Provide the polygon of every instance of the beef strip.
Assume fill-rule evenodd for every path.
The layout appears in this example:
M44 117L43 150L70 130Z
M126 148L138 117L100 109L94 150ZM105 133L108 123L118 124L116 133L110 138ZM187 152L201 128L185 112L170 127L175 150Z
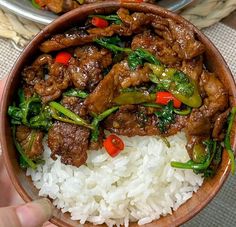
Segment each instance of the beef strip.
M219 139L219 130L217 129L222 129L222 124L225 122L226 114L221 115L228 107L228 94L226 90L220 80L212 73L206 72L208 71L203 71L200 80L200 85L204 91L206 96L203 101L203 105L199 108L193 110L187 123L186 128L186 134L188 139L188 143L186 147L191 158L192 155L192 149L195 143L206 139L212 136ZM214 127L213 134L211 135L213 127Z
M35 92L41 96L43 102L46 103L55 99L59 98L63 91L63 90L67 89L70 83L70 77L67 71L67 66L64 66L66 65L59 63L55 62L48 66L48 78L44 78L34 86L34 88Z
M43 79L44 79L45 69L52 64L53 60L51 56L47 54L42 54L34 61L32 65L24 68L22 73L23 79L27 85L32 86L36 85L39 82Z
M40 50L45 53L49 53L49 52L73 46L83 45L94 41L94 39L105 36L109 37L113 35L117 34L121 36L131 36L135 32L140 32L140 30L144 30L153 17L152 14L136 13L129 15L128 10L124 9L119 9L116 13L120 16L123 23L119 25L117 24L112 24L107 27L103 28L94 28L88 29L86 33L85 30L76 28L70 30L63 34L55 35L50 39L44 42L40 46Z
M179 69L185 73L191 78L198 83L203 70L203 61L201 56L199 56L190 60L183 60L182 63L181 67Z
M48 135L48 145L51 150L51 157L55 160L57 155L61 156L61 159L62 163L76 166L78 167L86 162L87 158L87 151L89 144L89 136L90 132L87 128L73 124L72 124L61 122L56 121L50 129L49 128Z
M40 50L45 53L48 53L54 51L63 49L69 47L75 46L82 45L93 42L93 40L97 38L98 37L96 34L92 34L88 35L86 31L83 29L75 28L73 28L63 34L59 34L55 35L50 39L44 42L40 45Z
M138 48L142 48L147 50L151 53L156 56L156 58L160 60L161 62L170 66L171 65L176 65L180 64L180 60L177 54L171 47L167 42L166 40L160 38L149 30L147 30L142 33L135 36L134 37L131 44L131 48L134 50Z
M145 66L142 68L138 68L133 71L131 71L126 60L121 62L114 65L110 71L106 76L98 85L94 91L86 98L85 103L87 106L90 113L94 113L98 114L104 111L112 105L112 100L116 97L119 92L119 88L126 88L131 86L135 86L145 82L149 81L149 77L150 71L149 67Z
M77 167L85 163L87 158L87 149L96 150L102 147L103 137L104 139L104 133L101 127L99 135L97 142L90 142L89 139L90 132L87 128L80 126L67 123L60 122L56 122L53 126L49 131L48 136L48 144L52 152L52 158L56 159L56 155L60 155L63 163L77 166ZM82 117L86 120L89 120L89 116L87 115L87 111L82 99L75 97L65 97L61 100L61 104L75 113Z
M161 133L158 127L158 118L154 115L149 113L148 109L138 105L124 105L126 106L121 106L119 110L115 113L109 116L104 122L104 129L108 130L117 134L124 135L129 137L139 135L139 136L154 135L170 136L175 134L179 131L185 127L187 117L181 116L178 115L175 120L175 123L171 124L167 129L165 133Z
M24 150L24 151L28 158L34 160L38 158L42 155L43 151L43 147L42 143L43 137L43 132L42 132L38 130L34 130L28 127L23 125L19 125L16 129L16 138Z
M168 19L169 25L169 29L173 38L174 43L169 44L173 44L172 48L177 54L178 52L178 57L182 59L191 59L201 54L205 51L205 47L204 46L201 42L197 40L193 31L190 27L187 27L182 24L178 24L178 23L170 19Z
M31 66L25 67L22 73L23 79L25 81L24 88L25 93L27 97L31 96L34 92L41 96L43 102L46 103L55 99L59 98L63 90L64 90L68 87L70 83L70 79L69 75L67 71L67 66L60 63L54 62L51 55L46 54L42 54L35 60Z
M92 92L100 81L103 79L103 70L107 68L112 62L112 57L111 53L107 50L103 48L101 49L98 48L93 45L87 45L80 48L76 48L75 53L77 60L75 60L74 64L70 64L68 68L68 71L70 75L71 80L75 87L76 87L83 90L84 89L89 90L87 91Z
M212 137L216 139L221 140L224 138L223 128L226 122L227 122L227 118L230 112L230 109L228 109L222 113L216 117L216 118L213 129L212 133Z
M213 118L214 116L215 115L220 113L224 111L228 106L228 93L226 89L222 83L217 77L215 74L207 72L208 71L203 71L202 76L201 74L200 86L202 86L208 98L204 99L204 104L200 109L204 114L205 116Z

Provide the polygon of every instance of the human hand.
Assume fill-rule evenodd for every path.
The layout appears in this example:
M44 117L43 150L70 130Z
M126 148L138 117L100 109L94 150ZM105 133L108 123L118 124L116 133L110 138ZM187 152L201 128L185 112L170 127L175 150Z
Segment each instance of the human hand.
M40 226L47 227L55 227L57 226L45 221L47 221L51 216L52 214L52 207L51 203L48 199L44 199L38 200L22 205L14 205L17 204L22 204L23 200L19 196L15 190L11 182L7 173L3 162L3 158L1 154L1 144L0 146L0 183L1 187L0 192L0 227L42 227ZM0 102L3 91L3 88L6 80L6 76L3 80L0 80ZM10 206L13 205L15 206Z
M45 199L36 200L30 203L29 203L22 205L0 208L0 227L39 227L43 225L52 215L52 205L50 201L48 199L44 198Z

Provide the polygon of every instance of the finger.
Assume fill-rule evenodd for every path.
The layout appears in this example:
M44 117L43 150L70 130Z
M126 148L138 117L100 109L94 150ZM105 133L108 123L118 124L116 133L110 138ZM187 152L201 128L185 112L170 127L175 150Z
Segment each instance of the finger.
M49 222L48 222L44 223L45 224L41 227L57 227L57 226Z
M52 207L51 202L47 199L40 199L27 204L15 207L0 208L0 227L26 227L24 226L31 227L38 227L43 225L43 223L47 221L52 215Z

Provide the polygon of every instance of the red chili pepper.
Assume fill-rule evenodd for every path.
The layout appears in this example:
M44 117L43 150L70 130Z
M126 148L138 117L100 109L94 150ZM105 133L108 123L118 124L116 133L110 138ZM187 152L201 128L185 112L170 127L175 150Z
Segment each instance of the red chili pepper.
M104 28L108 26L109 25L108 21L102 18L97 17L93 17L92 20L92 22L91 23L95 26L100 28Z
M124 144L122 140L117 136L113 134L110 135L104 140L103 145L107 152L111 157L114 157L120 153L124 148Z
M173 100L173 106L176 108L180 108L181 105L181 101L180 101L174 97L171 93L167 92L157 92L156 95L156 103L159 104L166 105L170 102L169 101Z
M71 54L65 51L61 51L63 52L60 52L56 55L55 62L60 63L66 65L68 65L68 63L72 56L71 55Z

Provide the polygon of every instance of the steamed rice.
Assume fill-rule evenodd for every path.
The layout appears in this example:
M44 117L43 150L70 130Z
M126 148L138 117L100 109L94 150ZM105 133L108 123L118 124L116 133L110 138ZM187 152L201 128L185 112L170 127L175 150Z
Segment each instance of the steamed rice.
M178 161L185 162L190 159L185 148L186 140L184 133L180 133L176 135L168 138L171 145L170 149L159 137L121 137L125 144L125 149L116 158L111 158L104 149L96 151L89 151L86 164L78 168L73 166L62 164L59 156L56 162L50 158L50 151L46 144L44 146L45 150L44 154L45 164L38 166L37 170L28 169L26 174L31 176L36 187L40 189L39 196L48 196L54 200L54 205L66 212L70 212L72 220L79 220L82 225L87 221L97 224L105 223L109 226L116 225L123 225L128 226L130 221L137 221L139 225L145 224L157 219L162 215L170 214L192 196L193 192L196 192L203 182L203 178L199 175L194 174L191 170L187 170L175 169L170 166L170 161Z

